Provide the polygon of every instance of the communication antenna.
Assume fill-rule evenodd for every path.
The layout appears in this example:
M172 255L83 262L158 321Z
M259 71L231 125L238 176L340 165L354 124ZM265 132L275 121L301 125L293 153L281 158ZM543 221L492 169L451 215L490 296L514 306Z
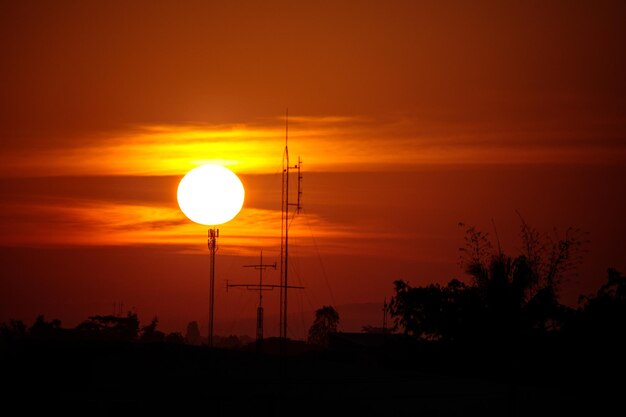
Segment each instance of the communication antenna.
M259 271L259 284L230 284L227 280L226 289L234 287L244 287L248 290L255 291L259 291L259 303L257 309L257 315L256 336L257 346L260 346L263 340L263 291L270 291L276 288L282 288L282 285L270 284L263 284L263 271L271 268L275 270L277 269L277 263L267 264L263 264L263 252L261 249L259 264L245 265L242 267L253 268ZM305 287L297 286L290 286L289 288L303 289Z
M215 255L218 248L217 244L217 240L219 237L219 229L215 228L209 228L207 234L207 243L210 256L210 278L209 303L208 346L213 348L214 330L214 307L215 293L214 289L215 277Z
M288 142L288 109L286 110L285 141L285 147L283 156L281 214L281 264L280 268L281 276L280 299L280 337L283 342L281 345L284 353L287 337L287 318L288 296L288 289L291 288L288 284L288 256L289 250L288 239L290 220L290 209L295 206L296 208L291 218L300 212L302 208L301 201L302 192L301 185L302 178L301 171L302 160L298 156L298 164L291 166L289 161ZM297 203L289 203L289 176L291 170L297 170Z

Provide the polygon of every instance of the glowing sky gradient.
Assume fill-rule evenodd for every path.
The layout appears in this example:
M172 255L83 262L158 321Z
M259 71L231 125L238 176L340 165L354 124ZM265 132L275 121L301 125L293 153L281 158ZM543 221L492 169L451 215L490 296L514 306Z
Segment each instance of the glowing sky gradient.
M519 223L516 211L545 234L574 225L589 233L590 244L578 277L573 276L561 295L570 302L602 281L609 265L626 272L626 221L623 215L626 184L626 59L622 50L626 32L626 5L620 1L580 2L421 1L363 2L155 2L22 2L0 2L0 137L0 262L0 321L18 317L30 322L40 312L72 325L92 314L109 312L118 300L135 307L144 321L157 314L166 330L182 330L191 319L206 323L207 263L205 229L188 221L176 205L176 186L186 171L205 163L221 163L237 173L246 187L245 207L233 221L221 227L219 277L255 281L256 276L240 266L253 262L262 248L270 260L278 254L280 231L280 177L285 130L284 111L289 107L290 155L304 158L304 213L293 221L294 280L308 288L292 308L309 312L325 304L378 303L391 295L393 280L401 278L416 283L441 282L463 275L458 266L458 249L463 237L457 222L471 223L493 234L493 223L506 250L516 252ZM254 316L254 295L219 291L216 316L218 333L253 331L234 323ZM302 337L312 317L306 316L294 323L293 337ZM375 324L377 310L353 325ZM268 295L268 312L278 302Z

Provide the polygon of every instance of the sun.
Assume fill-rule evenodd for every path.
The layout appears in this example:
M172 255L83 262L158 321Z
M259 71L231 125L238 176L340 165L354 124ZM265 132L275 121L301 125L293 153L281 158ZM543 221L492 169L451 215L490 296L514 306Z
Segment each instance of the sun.
M178 185L177 198L180 209L191 221L204 225L211 226L225 223L233 219L239 212L243 205L245 194L243 185L239 178L229 169L219 165L207 164L193 169L184 176Z

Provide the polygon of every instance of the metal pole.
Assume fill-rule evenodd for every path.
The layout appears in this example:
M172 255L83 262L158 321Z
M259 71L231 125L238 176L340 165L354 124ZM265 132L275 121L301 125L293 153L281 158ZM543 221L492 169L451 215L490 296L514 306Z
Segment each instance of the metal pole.
M286 191L285 196L285 227L284 236L285 240L284 247L284 277L283 281L284 285L283 302L283 322L282 335L284 343L286 344L287 334L287 298L288 290L287 292L288 284L288 248L289 240L288 242L289 222L289 159L288 152L286 149L286 154L287 170L285 180L285 187Z
M210 277L209 300L209 312L208 335L208 346L213 348L214 320L214 294L215 272L215 255L217 247L216 242L219 235L219 229L210 228L208 232L208 247L210 255Z
M280 270L281 274L279 330L281 353L283 351L286 339L287 317L287 298L288 254L289 200L289 164L288 141L288 110L287 108L285 122L285 147L283 157L282 188L281 205L281 266Z
M263 339L263 323L264 319L263 316L264 312L263 305L263 291L268 290L272 290L275 288L280 288L281 292L281 307L282 305L282 298L284 287L282 281L279 285L269 284L263 284L263 271L267 268L277 269L277 263L269 264L263 264L263 252L261 249L259 263L251 265L244 265L244 267L251 267L259 270L259 284L231 284L227 282L227 291L229 287L245 287L249 290L259 290L259 303L257 309L257 325L256 329L257 343L257 347L259 347ZM282 322L282 307L281 309L281 324ZM280 327L282 330L282 325Z
M263 295L263 288L262 277L264 268L263 259L263 254L262 249L260 253L259 272L259 305L257 311L257 335L256 333L257 348L263 339L263 308L262 304L263 298L262 293Z

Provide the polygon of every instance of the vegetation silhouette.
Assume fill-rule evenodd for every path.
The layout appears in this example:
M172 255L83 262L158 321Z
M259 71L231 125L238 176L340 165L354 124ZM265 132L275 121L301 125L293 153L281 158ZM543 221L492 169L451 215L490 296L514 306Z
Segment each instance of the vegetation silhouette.
M558 303L559 286L566 274L574 269L580 260L585 244L580 232L574 229L568 229L563 238L552 240L546 239L522 220L521 232L522 252L515 256L506 255L499 246L496 250L487 235L473 227L465 227L465 246L460 249L462 267L472 280L468 285L454 278L445 287L434 283L423 287L411 287L408 282L400 280L394 282L395 295L390 302L389 310L396 329L402 329L404 333L424 340L449 341L479 340L484 342L503 341L515 342L539 332L546 332L561 328L571 309Z
M156 329L158 324L158 317L154 317L152 321L147 325L142 327L141 332L140 338L139 340L143 342L153 342L151 343L160 342L165 342L165 334L162 332Z
M361 327L361 331L364 333L371 334L388 334L392 332L394 330L386 327L381 327L369 325L365 325Z
M186 343L193 345L201 345L201 339L199 327L197 321L191 321L187 326L185 335L185 339Z
M157 317L141 327L138 316L93 315L73 329L62 328L60 321L38 316L30 328L17 319L0 324L0 356L6 381L11 381L5 403L18 402L25 412L48 412L56 404L67 415L172 414L195 413L195 407L211 405L214 415L252 414L265 415L291 415L299 404L308 403L307 409L297 408L299 415L319 415L331 409L341 413L408 415L555 415L606 414L620 403L624 384L611 377L626 372L626 276L609 267L606 282L593 294L580 297L578 307L563 306L557 297L585 251L587 243L579 230L569 228L563 236L541 234L521 220L521 250L514 255L507 254L485 233L464 224L465 242L459 260L470 280L453 279L444 285L411 286L408 281L397 280L388 310L394 325L392 330L365 325L362 333L338 333L339 313L330 305L318 309L309 331L308 346L301 341L288 358L278 356L278 341L270 338L260 354L251 338L234 336L216 337L216 348L204 347L197 322L189 322L185 334L160 332Z
M49 322L46 321L44 315L39 315L29 330L30 335L35 338L45 339L49 339L53 338L59 334L61 330L61 320L55 319Z
M324 306L321 308L316 310L315 315L315 319L308 332L308 343L310 344L322 346L328 346L328 342L329 334L337 332L340 318L338 313L333 306Z
M135 313L128 312L127 316L123 317L112 315L99 315L91 316L85 321L80 324L76 327L77 336L93 340L127 342L135 340L137 338L139 327L139 320Z
M469 374L509 381L510 385L525 384L537 386L559 399L559 415L577 415L582 411L592 413L610 410L619 397L616 389L624 384L612 385L610 375L626 371L625 343L626 327L626 278L614 269L609 269L607 283L601 286L595 295L581 297L577 309L561 304L558 295L561 288L574 271L586 249L587 241L579 230L570 227L562 237L542 235L522 220L520 235L522 243L520 253L512 256L503 252L499 244L494 245L487 234L465 225L465 246L460 249L461 264L471 279L468 284L455 279L444 285L433 284L413 287L403 280L394 281L395 294L389 305L395 330L413 339L417 346L403 355L401 350L396 349L384 359L392 366L413 367L438 373Z

